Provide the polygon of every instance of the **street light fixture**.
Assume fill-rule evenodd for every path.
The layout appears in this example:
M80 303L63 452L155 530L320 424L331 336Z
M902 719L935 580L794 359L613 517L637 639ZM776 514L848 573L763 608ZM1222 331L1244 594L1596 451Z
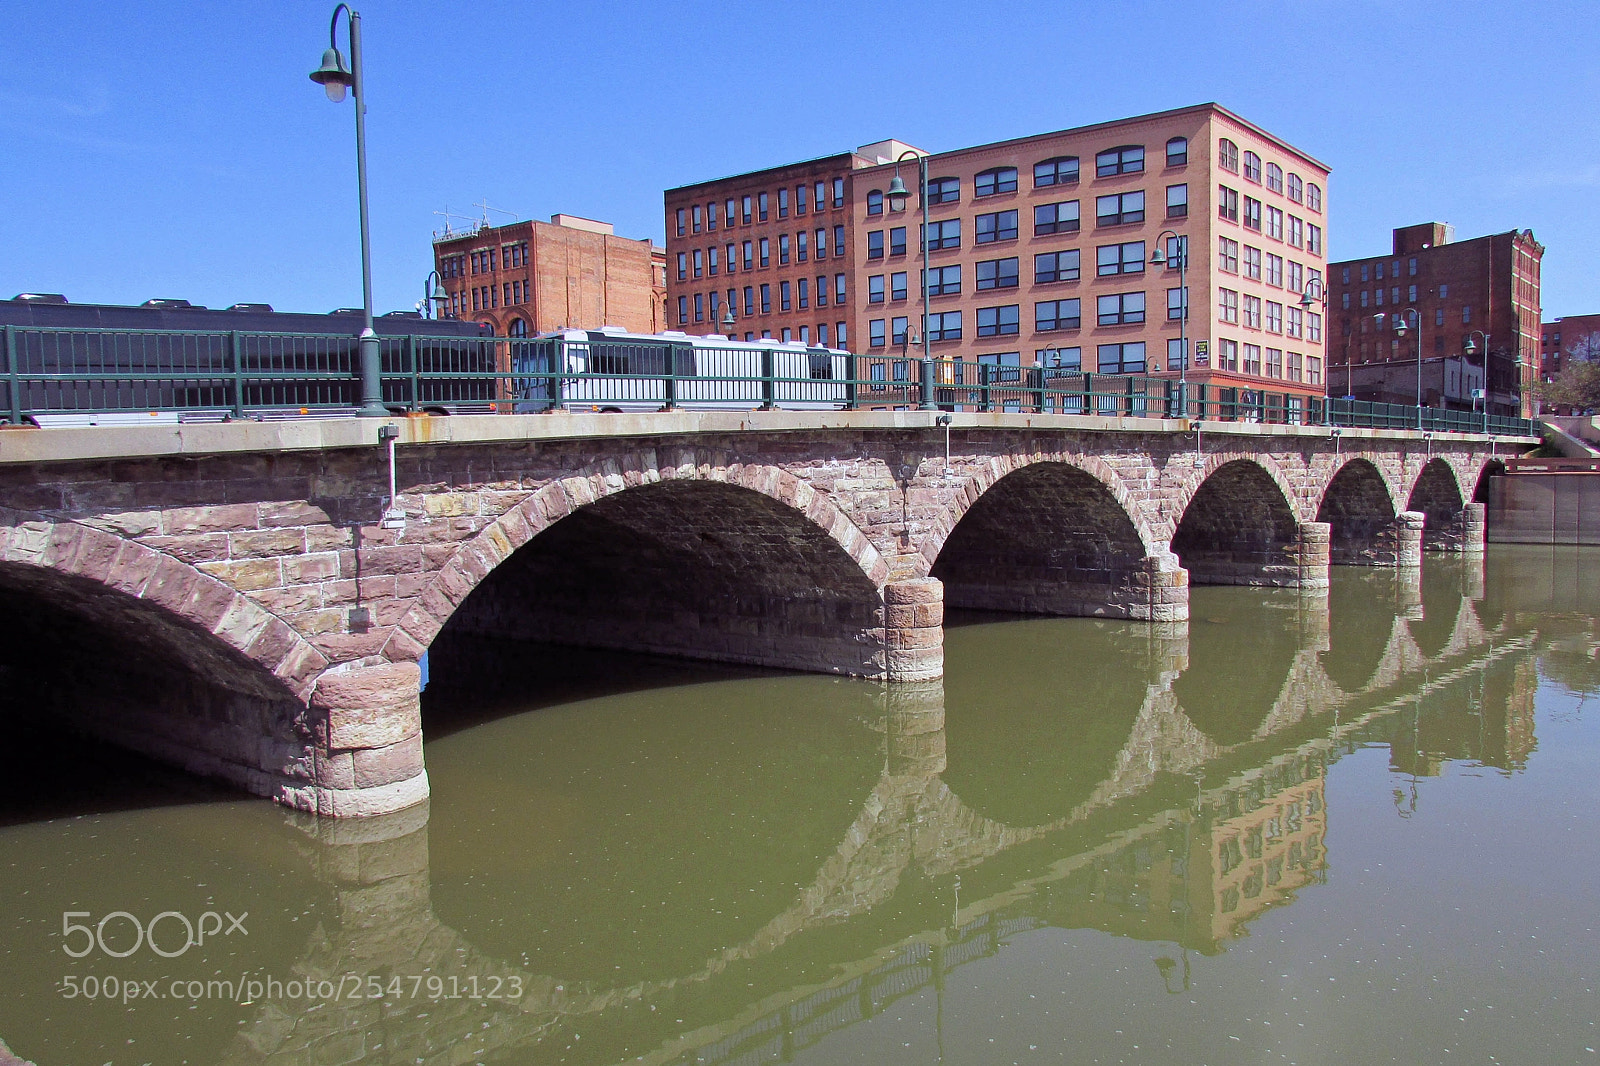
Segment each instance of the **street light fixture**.
M437 270L431 270L425 278L424 288L425 296L422 306L425 318L429 315L431 309L433 318L443 318L450 299L449 295L442 285L442 278Z
M736 319L734 314L732 305L730 303L720 323L724 333L730 340L734 339L734 330L736 326Z
M920 366L920 410L936 410L933 384L934 366L931 354L931 341L929 301L928 216L928 156L913 149L906 149L895 159L896 168L887 192L891 212L903 211L908 191L899 171L899 162L909 156L916 158L919 166L919 176L921 223L921 285L923 354Z
M1476 354L1477 348L1473 341L1473 337L1481 337L1483 342L1483 367L1484 371L1482 392L1485 433L1487 428L1489 414L1488 409L1488 387L1490 348L1491 339L1489 334L1481 330L1471 330L1468 335L1463 350L1464 354L1470 358Z
M1331 386L1331 369L1326 362L1327 345L1326 340L1327 314L1326 316L1327 296L1326 287L1320 275L1313 273L1304 286L1299 303L1309 319L1312 308L1320 303L1323 315L1323 327L1319 334L1322 338L1324 357L1324 408L1325 412ZM1349 375L1348 366L1348 346L1347 349L1347 392Z
M1149 260L1153 266L1165 266L1169 259L1163 247L1163 240L1170 235L1175 243L1174 250L1180 277L1180 374L1178 394L1178 418L1187 417L1187 367L1190 359L1186 328L1189 311L1189 296L1186 283L1187 249L1187 238L1169 229L1158 234L1155 240L1156 247Z
M1417 366L1416 393L1417 428L1420 432L1424 427L1423 394L1423 368L1421 322L1420 312L1415 308L1407 308L1395 314L1393 328L1398 336L1403 337L1407 329L1412 328L1411 322L1413 318L1417 336ZM1390 316L1385 312L1379 312L1374 316L1381 326Z
M323 86L330 101L343 102L347 89L353 92L356 124L356 146L363 295L363 326L358 342L361 397L357 414L363 417L387 417L389 413L382 402L380 344L374 329L365 142L365 108L361 53L360 14L341 2L335 7L330 23L330 46L324 53L321 65L309 78ZM350 63L347 67L335 41L340 11L347 15Z

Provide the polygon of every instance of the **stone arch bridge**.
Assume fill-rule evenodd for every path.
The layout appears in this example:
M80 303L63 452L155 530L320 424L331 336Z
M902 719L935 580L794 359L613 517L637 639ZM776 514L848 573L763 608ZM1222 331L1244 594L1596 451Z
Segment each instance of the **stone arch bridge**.
M1532 442L1469 435L1252 425L1054 415L956 414L947 429L929 412L672 412L651 414L400 419L396 451L380 447L377 423L359 420L16 431L0 434L0 588L8 598L9 653L24 665L51 662L59 692L108 667L124 677L76 727L301 809L339 817L401 810L427 796L418 695L421 664L453 639L489 634L905 681L941 676L943 606L1184 623L1190 583L1325 588L1330 563L1417 567L1424 549L1473 552L1483 545L1483 481L1502 456Z

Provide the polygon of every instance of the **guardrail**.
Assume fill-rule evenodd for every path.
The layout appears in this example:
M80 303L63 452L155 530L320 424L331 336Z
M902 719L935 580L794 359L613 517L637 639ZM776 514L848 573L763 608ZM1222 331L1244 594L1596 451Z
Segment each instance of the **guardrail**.
M1176 379L1133 374L1097 374L1064 367L1027 367L961 360L923 360L905 357L851 354L790 345L690 346L686 340L578 345L550 338L470 338L406 335L380 337L383 401L395 411L536 412L558 409L655 410L684 406L731 409L866 409L932 407L955 411L1006 411L1457 432L1538 437L1537 421L1498 415L1333 399L1248 387L1190 383L1181 398ZM358 405L357 338L316 334L39 328L5 326L0 415L13 423L53 424L72 419L126 420L133 415L175 415L177 420L256 419L350 413Z

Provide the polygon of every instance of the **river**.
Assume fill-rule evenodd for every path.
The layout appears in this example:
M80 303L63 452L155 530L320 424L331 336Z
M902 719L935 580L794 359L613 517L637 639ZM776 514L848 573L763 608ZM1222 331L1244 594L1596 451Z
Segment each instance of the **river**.
M1429 556L1421 576L1336 566L1329 594L1195 587L1188 625L967 615L949 619L943 681L900 686L566 649L473 644L437 666L423 703L431 802L384 819L322 823L54 731L15 705L3 710L11 747L0 805L0 1039L21 1059L55 1064L812 1063L1597 1063L1600 1010L1600 713L1600 558L1577 549L1493 548L1483 560Z

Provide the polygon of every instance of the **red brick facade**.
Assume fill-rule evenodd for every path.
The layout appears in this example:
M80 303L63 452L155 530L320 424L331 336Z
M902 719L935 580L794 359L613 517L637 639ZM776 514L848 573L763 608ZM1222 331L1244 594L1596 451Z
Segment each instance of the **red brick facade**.
M445 315L488 323L498 335L530 335L567 327L590 329L612 324L634 332L652 333L664 328L665 277L663 252L648 241L614 236L611 224L557 214L549 222L523 221L497 227L483 227L468 235L438 237L434 243L435 267L450 298Z
M1533 415L1532 386L1540 374L1540 285L1543 248L1526 229L1454 242L1452 228L1442 223L1427 223L1395 229L1391 254L1330 263L1330 315L1336 322L1332 345L1332 392L1343 395L1347 389L1359 399L1405 404L1417 403L1418 332L1408 327L1401 336L1392 326L1402 317L1409 324L1420 321L1422 404L1468 410L1474 407L1473 389L1487 386L1489 409L1496 413ZM1475 352L1465 354L1469 337ZM1485 370L1485 335L1489 357Z

